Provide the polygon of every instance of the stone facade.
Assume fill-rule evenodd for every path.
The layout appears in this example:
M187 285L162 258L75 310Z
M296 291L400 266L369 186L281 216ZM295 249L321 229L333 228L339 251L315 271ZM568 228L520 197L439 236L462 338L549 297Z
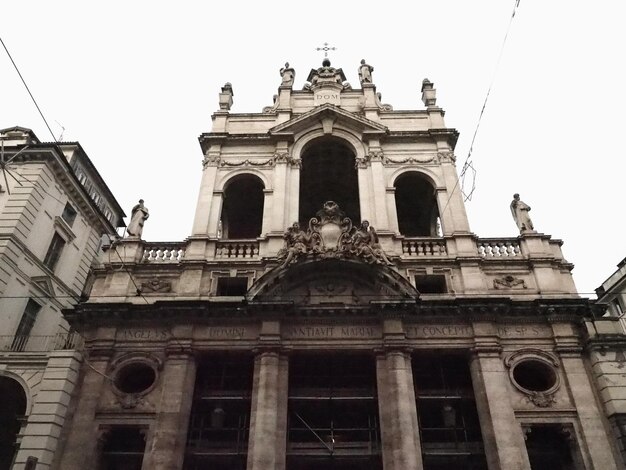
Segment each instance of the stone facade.
M623 465L600 392L593 382L594 353L585 348L592 328L603 328L592 303L578 296L559 240L525 227L516 238L481 238L470 232L455 165L456 130L445 127L432 82L423 81L424 109L397 111L381 101L370 66L362 60L361 88L353 88L328 60L310 72L302 90L293 89L295 71L286 64L274 103L259 113L232 114L233 86L223 86L211 132L199 136L203 154L201 183L192 235L181 243L150 243L132 237L111 244L96 270L89 300L65 312L67 320L82 332L86 344L81 384L71 404L73 422L63 431L58 469L100 468L159 469L412 469L618 469Z
M41 142L31 130L17 127L0 130L1 155L0 212L0 366L0 383L4 404L1 415L0 469L25 468L28 459L37 463L37 468L51 468L74 385L78 382L82 340L71 328L60 312L78 302L88 281L92 264L100 255L101 235L115 236L115 226L122 225L123 212L80 145L76 143L45 144Z

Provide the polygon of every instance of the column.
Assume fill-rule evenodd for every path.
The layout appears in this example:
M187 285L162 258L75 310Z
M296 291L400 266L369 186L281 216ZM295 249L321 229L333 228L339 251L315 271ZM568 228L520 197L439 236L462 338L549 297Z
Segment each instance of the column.
M150 432L142 467L145 470L178 470L182 468L184 457L196 376L196 364L192 349L177 341L169 343L166 350L167 357L164 364L160 379L162 386L161 397L155 421Z
M247 466L247 470L284 470L286 463L286 442L288 387L288 361L287 357L279 353L277 349L264 349L259 351L255 359L250 426Z
M509 400L508 374L500 357L500 349L495 347L475 348L470 364L470 368L479 418L489 470L531 470L526 449L523 431L515 416L512 406Z
M404 349L385 349L376 358L378 397L383 455L383 465L385 470L421 470L423 465L420 445L415 393L414 389L410 355Z
M93 467L99 456L97 451L98 439L98 424L95 420L95 414L103 388L107 385L108 379L105 373L113 350L102 349L100 350L92 350L88 358L84 360L82 368L84 376L78 392L78 402L72 420L69 424L69 433L60 462L59 468L65 470L82 470ZM69 398L61 398L61 403L69 404Z

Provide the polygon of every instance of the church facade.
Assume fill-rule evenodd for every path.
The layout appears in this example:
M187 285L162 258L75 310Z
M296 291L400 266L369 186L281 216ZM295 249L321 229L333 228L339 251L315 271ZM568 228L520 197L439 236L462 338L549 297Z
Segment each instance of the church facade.
M256 113L232 113L233 90L229 82L222 88L211 131L201 135L202 177L192 235L182 243L157 243L141 240L141 221L131 236L112 244L95 270L90 300L65 311L66 318L85 338L80 387L71 404L72 421L63 431L56 469L239 469L256 470L359 469L412 470L623 469L618 428L611 421L588 345L600 354L605 340L620 338L617 322L600 318L591 302L578 296L559 241L533 228L527 205L516 196L510 206L521 233L511 238L482 238L471 232L459 186L454 151L458 131L445 126L433 83L425 79L422 86L423 109L397 110L382 102L373 80L373 68L363 61L358 68L360 88L350 86L342 70L325 59L321 67L311 70L303 89L294 89L295 71L286 63L273 104Z

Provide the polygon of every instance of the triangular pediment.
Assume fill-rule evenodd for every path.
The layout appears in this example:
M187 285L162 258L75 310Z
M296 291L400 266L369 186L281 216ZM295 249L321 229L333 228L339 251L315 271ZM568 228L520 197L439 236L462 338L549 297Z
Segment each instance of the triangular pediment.
M292 135L310 129L322 126L326 131L338 124L348 128L353 129L362 134L377 135L385 135L388 131L387 127L354 113L345 110L332 104L326 103L312 110L274 127L268 132L272 135Z

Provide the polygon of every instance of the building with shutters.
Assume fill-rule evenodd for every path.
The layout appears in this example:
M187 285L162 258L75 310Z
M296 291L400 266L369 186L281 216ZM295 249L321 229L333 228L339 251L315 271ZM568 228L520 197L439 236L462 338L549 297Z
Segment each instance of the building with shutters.
M437 104L434 84L424 79L420 109L397 110L381 101L368 63L358 65L359 87L350 86L343 71L326 60L310 72L302 89L295 88L295 71L286 64L273 103L259 112L233 113L233 85L223 85L211 130L198 138L202 152L202 176L192 233L183 243L155 243L131 236L110 245L96 269L89 300L65 311L66 319L84 336L86 359L82 366L82 381L71 404L73 419L61 436L63 447L57 468L286 470L603 469L622 468L619 439L609 419L591 361L592 346L600 353L604 340L618 336L617 323L601 319L591 301L578 296L560 241L533 228L526 211L518 236L484 238L471 232L458 182L454 150L458 133L444 124L444 112Z
M116 236L116 227L123 226L123 212L80 144L76 142L44 143L28 128L12 127L0 131L0 278L0 469L23 468L28 460L39 468L49 468L58 447L58 438L65 420L74 385L78 379L82 341L60 313L79 301L89 278L92 264L99 256L102 236Z

